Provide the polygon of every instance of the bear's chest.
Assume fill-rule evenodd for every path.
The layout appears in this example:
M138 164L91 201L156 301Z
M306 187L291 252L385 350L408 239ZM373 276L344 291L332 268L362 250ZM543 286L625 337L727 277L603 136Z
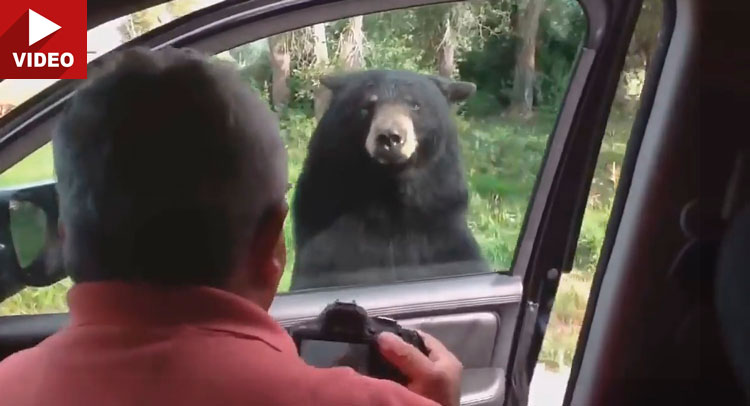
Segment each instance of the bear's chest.
M353 263L367 259L367 263L382 266L398 264L414 264L422 262L434 252L435 241L441 236L422 224L411 222L405 224L396 219L382 212L371 216L342 216L327 230L320 236L329 242L335 242L338 253L348 253L340 257L350 257ZM345 263L349 261L342 259Z

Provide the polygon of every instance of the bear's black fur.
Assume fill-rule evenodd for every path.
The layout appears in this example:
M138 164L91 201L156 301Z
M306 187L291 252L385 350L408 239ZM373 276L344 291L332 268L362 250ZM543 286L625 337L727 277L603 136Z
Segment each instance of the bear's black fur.
M466 222L468 194L459 153L457 128L452 117L451 103L471 96L476 91L473 84L402 71L366 71L324 78L320 81L333 92L332 100L315 131L308 146L308 154L298 181L292 207L296 255L292 284L292 290L308 288L382 283L450 274L483 272L488 270ZM387 103L408 106L418 142L416 152L402 165L384 165L372 158L364 147L374 110Z

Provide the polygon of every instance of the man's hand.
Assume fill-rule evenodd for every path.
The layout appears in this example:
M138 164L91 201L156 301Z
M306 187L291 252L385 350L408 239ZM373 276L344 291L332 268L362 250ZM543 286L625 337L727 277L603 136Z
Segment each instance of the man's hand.
M427 357L418 349L392 333L381 333L378 337L378 344L383 357L401 371L409 380L407 388L413 392L437 402L443 406L460 406L460 384L463 367L460 361L437 339L426 333L418 331L430 353Z

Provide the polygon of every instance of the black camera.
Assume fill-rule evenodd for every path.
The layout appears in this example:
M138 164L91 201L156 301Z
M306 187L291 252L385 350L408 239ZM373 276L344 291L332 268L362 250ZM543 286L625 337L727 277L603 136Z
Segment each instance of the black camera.
M309 365L320 367L349 366L361 374L377 378L391 380L405 385L408 381L404 375L382 357L377 344L377 335L382 332L391 332L413 345L427 356L429 352L420 335L415 331L403 328L394 320L382 317L369 317L363 308L355 304L336 301L326 307L317 319L291 327L289 331L297 347L299 355Z

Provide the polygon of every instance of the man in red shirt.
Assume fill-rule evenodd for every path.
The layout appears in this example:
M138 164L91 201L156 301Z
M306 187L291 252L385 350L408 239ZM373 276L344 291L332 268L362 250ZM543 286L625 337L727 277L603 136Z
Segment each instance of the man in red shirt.
M34 348L16 354L0 363L0 404L16 406L37 405L245 405L268 406L300 405L351 406L355 405L458 406L461 363L433 337L423 334L432 355L427 357L392 334L382 334L378 339L383 355L409 378L408 387L360 375L348 368L317 369L300 360L290 336L266 313L274 297L285 264L282 227L286 214L287 162L275 117L261 100L246 87L235 70L186 51L169 49L161 51L130 50L81 88L69 102L53 139L63 235L63 259L75 284L69 293L71 324Z

